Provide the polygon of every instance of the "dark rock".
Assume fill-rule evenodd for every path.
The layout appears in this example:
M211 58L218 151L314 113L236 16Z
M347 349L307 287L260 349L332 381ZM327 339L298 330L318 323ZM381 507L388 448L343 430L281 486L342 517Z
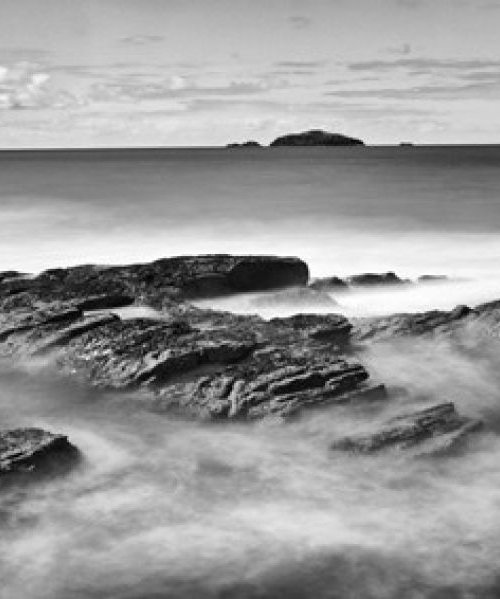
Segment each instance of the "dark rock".
M213 419L227 418L256 419L267 417L291 417L306 408L323 406L334 403L340 404L357 399L370 400L385 398L384 389L379 386L378 393L368 393L375 387L365 384L368 374L362 365L324 356L306 361L281 347L273 350L254 354L253 358L202 377L192 382L178 384L159 392L156 409L174 409Z
M373 273L369 273L354 275L347 278L348 284L354 286L375 286L396 285L400 285L407 282L401 279L393 272L388 272L386 273L381 273L377 274Z
M306 333L309 337L320 341L331 342L341 346L348 344L350 335L352 328L352 324L344 316L335 314L320 315L310 314L299 314L286 318L275 318L270 320L270 325L277 325L281 327L290 327L296 331L301 331Z
M345 146L364 145L363 141L336 133L329 133L322 130L310 130L305 132L285 135L277 138L270 144L272 147L283 146Z
M225 274L211 273L208 274L196 276L189 280L182 288L182 295L187 298L212 298L226 295L234 293L234 289L232 289Z
M39 327L49 327L52 325L60 325L64 326L78 319L82 316L82 311L69 304L58 302L54 302L49 304L32 304L28 306L6 312L0 313L0 343L12 336L17 335L31 331Z
M305 286L309 278L309 271L307 265L303 262L295 258L286 258L262 257L239 259L228 273L228 282L231 288L236 291L261 291L293 286Z
M380 429L368 435L344 438L332 444L332 449L360 453L372 453L391 448L400 449L407 449L418 446L418 454L434 454L452 452L472 432L478 430L482 425L481 421L459 415L452 403L443 403L423 410L397 417L391 419Z
M298 259L286 258L218 255L165 259L150 264L115 267L87 266L50 270L31 280L32 287L27 292L0 299L0 354L12 358L44 355L43 366L52 365L60 371L96 387L118 390L141 389L141 397L157 410L171 410L198 418L232 418L249 419L292 416L304 409L357 400L369 401L386 397L383 386L368 383L369 374L358 362L344 359L342 352L349 343L351 324L342 316L334 314L297 316L267 321L256 316L245 316L199 309L185 301L186 297L230 291L252 291L307 283L308 267ZM92 309L101 310L129 304L133 301L161 308L161 319L131 318L124 320L110 313L88 314ZM311 303L312 299L330 307L334 303L328 295L306 287L295 287L277 293L275 298Z
M277 307L302 309L307 308L311 309L316 308L334 308L337 302L326 293L321 291L317 291L308 287L291 288L267 294L253 299L251 303L254 307L269 308Z
M235 148L254 147L258 148L262 147L260 143L256 141L252 140L251 140L241 143L233 143L227 144L226 148Z
M398 314L382 317L357 319L353 319L353 336L357 341L376 340L385 340L398 337L432 334L443 332L449 332L469 321L480 313L479 308L473 309L467 306L458 306L450 311L441 311L435 310L423 313L409 314Z
M0 271L0 284L4 282L21 279L27 276L27 274L14 270L10 270L6 271Z
M72 340L96 328L104 326L119 319L115 314L104 314L103 315L86 317L78 321L73 323L69 326L55 332L47 337L40 343L32 353L35 355L41 355L53 349L67 345Z
M0 431L0 477L10 474L44 474L60 472L75 464L79 456L78 450L71 444L66 436L52 433L36 428L21 428L23 429L6 430Z
M332 277L318 278L314 279L309 285L309 287L315 290L320 291L344 291L348 289L348 284L342 279L333 275Z
M75 307L83 312L84 311L102 310L125 307L134 304L134 296L118 294L118 295L105 294L88 297L75 303Z
M421 283L436 283L445 282L449 281L449 278L445 275L422 275L418 277L418 282Z
M90 265L48 270L33 278L22 281L23 289L13 289L17 293L28 292L32 298L45 301L69 301L100 296L103 307L118 307L116 300L127 302L132 298L141 299L160 306L165 301L178 301L183 297L195 297L198 291L202 297L219 295L223 292L259 291L307 284L309 275L307 265L297 258L269 256L202 255L161 259L151 263L122 266L100 266ZM12 295L12 283L4 283L5 296Z

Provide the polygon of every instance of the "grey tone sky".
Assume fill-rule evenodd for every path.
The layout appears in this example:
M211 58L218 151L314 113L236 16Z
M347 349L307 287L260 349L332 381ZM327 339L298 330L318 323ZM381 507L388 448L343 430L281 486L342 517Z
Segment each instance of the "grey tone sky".
M155 145L216 145L253 138L266 143L280 133L318 126L360 137L371 143L395 143L408 139L423 143L500 143L500 39L500 0L19 0L0 0L0 147Z

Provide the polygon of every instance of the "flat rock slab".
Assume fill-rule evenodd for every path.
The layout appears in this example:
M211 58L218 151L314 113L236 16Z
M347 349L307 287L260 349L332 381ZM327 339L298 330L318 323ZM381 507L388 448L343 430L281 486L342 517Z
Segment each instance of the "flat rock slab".
M369 454L391 449L405 449L416 448L418 454L439 454L451 452L463 442L469 434L480 429L482 425L482 421L462 416L457 412L453 403L443 403L412 413L392 418L378 430L368 435L347 437L334 442L331 447L332 449L364 454Z
M106 308L112 307L106 296L114 303L118 300L127 303L127 298L135 298L161 305L164 299L175 298L212 297L228 293L270 290L291 286L305 286L309 278L308 266L300 259L293 257L263 256L238 256L218 254L213 255L185 256L161 259L151 263L113 266L88 265L47 270L36 277L20 281L8 279L0 282L0 298L27 293L44 301L65 300L91 296L101 297L100 303Z
M54 434L38 428L21 428L10 430L0 430L0 477L9 474L43 474L63 471L78 460L79 452L69 441L65 435Z

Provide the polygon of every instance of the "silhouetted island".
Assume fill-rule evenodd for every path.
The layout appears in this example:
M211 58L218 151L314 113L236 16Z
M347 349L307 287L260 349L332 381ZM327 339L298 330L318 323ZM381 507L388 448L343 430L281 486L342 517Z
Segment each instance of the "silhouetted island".
M271 147L282 146L345 146L364 145L364 141L336 133L331 133L320 130L310 130L305 132L289 134L276 138L270 145Z
M226 148L233 148L252 147L262 147L260 143L256 141L252 140L251 140L241 143L231 143L227 144Z

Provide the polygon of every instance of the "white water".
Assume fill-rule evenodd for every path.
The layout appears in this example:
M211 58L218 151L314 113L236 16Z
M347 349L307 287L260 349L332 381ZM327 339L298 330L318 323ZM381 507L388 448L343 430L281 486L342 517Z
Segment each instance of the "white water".
M385 405L328 409L286 425L276 423L239 426L199 425L145 412L140 397L93 394L40 373L37 379L3 368L1 377L0 418L4 426L36 425L68 433L86 460L72 475L17 492L1 493L0 565L2 574L1 598L40 599L178 597L284 598L293 597L361 597L387 599L434 597L439 590L446 597L485 597L484 587L495 587L500 555L500 475L498 470L500 417L499 380L495 347L485 347L474 361L447 345L418 344L376 347L362 357L375 378L407 388ZM327 445L340 435L367 430L382 418L431 402L454 400L463 413L488 419L487 430L471 442L465 455L454 459L416 460L398 453L365 459L330 453Z

